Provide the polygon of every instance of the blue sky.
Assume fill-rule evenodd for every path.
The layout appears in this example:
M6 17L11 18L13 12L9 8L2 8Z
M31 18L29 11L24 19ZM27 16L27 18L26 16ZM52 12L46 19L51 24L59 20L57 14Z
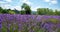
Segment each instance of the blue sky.
M27 3L30 7L31 5L31 10L36 11L37 8L45 8L56 9L60 9L60 0L0 0L0 6L5 9L10 9L8 8L13 9L21 10L21 6L23 3Z

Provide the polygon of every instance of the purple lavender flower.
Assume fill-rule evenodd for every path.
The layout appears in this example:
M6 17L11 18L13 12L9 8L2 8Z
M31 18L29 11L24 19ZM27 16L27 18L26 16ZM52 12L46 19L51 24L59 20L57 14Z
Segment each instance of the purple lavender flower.
M39 15L26 15L14 14L0 14L0 27L1 29L3 22L5 27L6 25L9 29L11 25L12 26L14 26L11 28L17 29L13 27L15 27L17 25L19 29L17 30L23 31L23 29L26 25L26 28L30 29L32 26L34 27L38 27L39 29L39 26L44 29L46 29L50 32L54 31L53 30L52 28L53 28L55 24L51 22L49 21L51 20L47 20L53 18L54 19L58 19L58 22L60 21L60 16L49 16L41 15L43 16ZM60 29L60 23L57 23L56 25L58 29L59 27ZM30 30L28 31L30 32L35 32L33 30L35 28L33 28ZM2 24L1 25L1 23L2 23Z
M0 24L0 28L2 28L2 24Z

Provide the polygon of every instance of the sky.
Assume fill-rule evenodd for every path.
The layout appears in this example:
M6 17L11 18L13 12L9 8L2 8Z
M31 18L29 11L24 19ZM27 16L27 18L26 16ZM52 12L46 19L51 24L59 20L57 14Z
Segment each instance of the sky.
M14 9L21 10L21 7L23 3L27 3L30 7L31 5L31 10L33 11L37 11L37 8L45 8L56 9L60 10L60 0L0 0L0 7L1 7L5 9L12 9L13 10Z

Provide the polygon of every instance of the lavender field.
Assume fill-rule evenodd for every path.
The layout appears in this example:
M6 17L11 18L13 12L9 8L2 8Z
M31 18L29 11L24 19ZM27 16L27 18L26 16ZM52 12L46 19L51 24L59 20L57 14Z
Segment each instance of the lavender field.
M0 14L0 32L60 32L60 16L54 16L50 15L52 16L40 15L26 15L14 14Z

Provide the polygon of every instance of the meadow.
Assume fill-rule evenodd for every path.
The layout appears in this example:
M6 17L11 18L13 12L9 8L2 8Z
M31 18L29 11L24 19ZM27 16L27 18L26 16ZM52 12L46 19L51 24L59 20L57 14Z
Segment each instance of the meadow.
M0 32L60 32L60 16L56 16L55 14L55 16L51 15L50 16L46 15L26 15L14 14L0 14Z

